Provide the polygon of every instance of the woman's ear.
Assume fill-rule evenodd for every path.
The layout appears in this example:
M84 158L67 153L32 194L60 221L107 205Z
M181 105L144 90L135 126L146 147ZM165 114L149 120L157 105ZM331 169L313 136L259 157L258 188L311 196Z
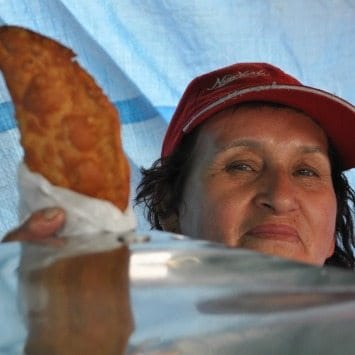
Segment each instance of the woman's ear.
M172 213L167 217L163 217L159 216L158 218L160 226L161 226L164 231L176 233L180 233L180 231L179 218L177 213Z

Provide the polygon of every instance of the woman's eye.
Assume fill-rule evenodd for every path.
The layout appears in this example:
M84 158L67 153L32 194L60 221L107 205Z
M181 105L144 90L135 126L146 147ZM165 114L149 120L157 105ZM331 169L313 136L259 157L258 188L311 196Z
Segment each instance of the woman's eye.
M228 164L225 169L227 172L240 171L253 171L254 169L249 164L240 162L231 162L233 163Z
M300 176L309 177L318 177L319 175L314 169L306 168L301 168L296 171L296 175Z

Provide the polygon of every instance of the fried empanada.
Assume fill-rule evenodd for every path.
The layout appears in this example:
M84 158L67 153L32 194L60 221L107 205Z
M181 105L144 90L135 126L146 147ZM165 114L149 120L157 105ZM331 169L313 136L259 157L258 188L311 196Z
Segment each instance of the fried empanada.
M21 143L24 149L24 160L31 171L41 174L53 184L93 197L110 201L123 212L128 205L130 172L128 162L122 147L120 132L119 114L94 80L75 60L74 52L55 41L30 30L14 26L1 26L0 31L0 66L13 101L21 135Z

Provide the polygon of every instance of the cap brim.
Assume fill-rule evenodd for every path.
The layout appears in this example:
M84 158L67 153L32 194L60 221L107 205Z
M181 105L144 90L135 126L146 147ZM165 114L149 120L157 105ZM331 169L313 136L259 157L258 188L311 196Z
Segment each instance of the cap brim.
M332 142L341 158L344 170L355 167L355 107L348 102L340 98L325 91L306 86L284 85L279 85L275 84L249 88L242 90L237 90L211 103L192 117L183 128L184 133L188 132L212 115L235 104L253 101L262 101L283 104L300 110L311 117L321 126Z

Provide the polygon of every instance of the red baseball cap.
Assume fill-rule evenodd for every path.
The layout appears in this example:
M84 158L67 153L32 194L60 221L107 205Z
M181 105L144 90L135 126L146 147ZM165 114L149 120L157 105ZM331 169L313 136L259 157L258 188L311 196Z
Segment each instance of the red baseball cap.
M281 104L301 110L315 120L322 128L328 136L340 156L345 170L355 167L355 106L336 96L325 91L303 85L296 79L276 67L266 63L238 63L200 76L191 81L184 93L169 124L162 146L162 158L170 155L180 143L184 135L190 132L197 126L213 115L235 104L256 101L263 101Z

